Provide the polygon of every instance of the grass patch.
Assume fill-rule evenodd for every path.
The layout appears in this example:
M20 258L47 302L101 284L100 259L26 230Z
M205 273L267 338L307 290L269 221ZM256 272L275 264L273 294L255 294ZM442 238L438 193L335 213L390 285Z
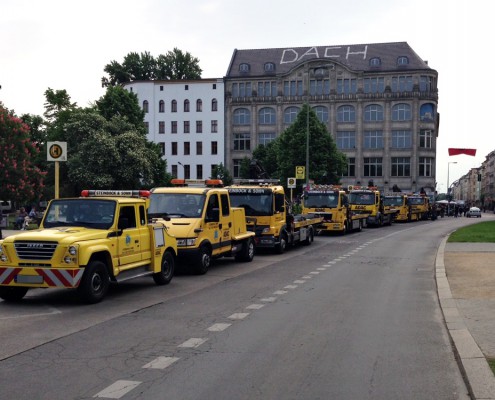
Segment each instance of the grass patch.
M480 242L491 243L495 242L495 221L486 221L463 227L457 230L450 235L447 242Z
M492 371L495 375L495 359L487 359L489 365L492 370Z

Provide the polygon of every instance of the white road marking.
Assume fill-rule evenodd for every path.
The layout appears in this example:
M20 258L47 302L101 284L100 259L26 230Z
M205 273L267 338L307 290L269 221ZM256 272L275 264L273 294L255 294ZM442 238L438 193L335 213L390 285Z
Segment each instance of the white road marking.
M303 279L310 279L313 277L309 275L306 275L301 278Z
M288 293L287 291L282 290L278 290L274 292L273 293L273 294L278 295L282 295Z
M265 306L262 304L252 304L248 306L245 308L247 309L257 310L262 308Z
M234 313L228 317L229 319L240 320L245 318L251 313Z
M232 325L233 324L227 323L217 323L215 324L206 329L209 331L212 332L219 332L223 331Z
M260 299L261 301L266 302L272 302L276 301L277 298L275 297L267 297L269 298L264 298Z
M30 318L34 317L50 315L60 314L63 312L53 307L49 307L47 308L52 311L41 313L27 314L23 315L19 315L4 317L0 317L0 320L14 319L30 317Z
M298 287L297 285L288 285L283 288L285 289L294 289Z
M310 274L315 275L317 275L321 273L318 271L313 271L311 272L310 273Z
M327 269L328 268L324 268L320 267L322 268L317 268L318 271L326 271Z
M207 341L209 339L201 338L191 338L186 341L178 346L178 347L185 348L196 348L198 347Z
M138 386L142 382L136 381L119 380L114 383L102 391L93 396L94 397L117 399L121 398L123 396Z
M175 362L179 360L179 358L177 357L170 357L160 356L154 360L144 365L142 368L159 369L164 369L166 368Z
M305 283L305 280L296 280L292 283L297 284L301 284Z

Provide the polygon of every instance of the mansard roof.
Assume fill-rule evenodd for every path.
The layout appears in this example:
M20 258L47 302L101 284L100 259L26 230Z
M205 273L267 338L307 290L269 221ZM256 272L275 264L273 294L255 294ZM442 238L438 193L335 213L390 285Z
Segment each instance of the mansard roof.
M353 71L378 72L425 70L436 73L436 71L430 68L426 62L420 58L407 42L393 42L391 43L379 43L323 46L305 47L281 48L234 50L232 58L226 76L228 78L269 76L286 74L295 68L309 61L314 61L318 60L342 65ZM398 57L407 57L407 64L398 65ZM371 65L370 59L379 59L379 65ZM275 68L271 70L264 66L268 63L273 63ZM241 63L245 67L243 72L241 68Z

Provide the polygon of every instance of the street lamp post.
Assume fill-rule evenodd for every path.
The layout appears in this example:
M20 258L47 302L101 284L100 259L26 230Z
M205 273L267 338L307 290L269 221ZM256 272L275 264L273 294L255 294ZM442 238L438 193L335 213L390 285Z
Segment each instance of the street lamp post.
M449 215L450 211L450 187L449 176L450 164L457 164L457 162L453 161L455 162L448 162L448 166L447 183L447 193L448 209L447 216Z

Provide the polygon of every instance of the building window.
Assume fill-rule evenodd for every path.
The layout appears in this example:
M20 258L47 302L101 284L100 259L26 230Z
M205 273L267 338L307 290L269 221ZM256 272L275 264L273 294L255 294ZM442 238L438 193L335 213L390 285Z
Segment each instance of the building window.
M433 140L433 132L430 130L422 130L420 131L419 140L419 147L422 148L432 148Z
M216 120L211 120L211 133L217 133L218 131L218 121Z
M392 78L392 92L411 92L413 89L413 77L411 76L395 76L393 77Z
M300 110L298 107L289 107L284 110L284 124L291 124L295 121Z
M201 99L197 99L196 104L196 111L198 112L202 112L202 101Z
M216 90L217 86L215 82L213 85L212 83L212 89L215 90Z
M190 103L188 99L185 99L184 102L184 112L189 112L190 110Z
M352 94L357 93L357 80L355 79L337 79L337 94Z
M291 81L284 81L284 96L302 96L303 92L303 84L302 80L293 80Z
M411 175L410 172L410 158L408 157L392 157L391 160L391 176L396 177L408 177Z
M260 132L258 136L258 144L267 146L266 145L274 140L275 140L276 136L275 132Z
M183 148L184 154L185 155L190 155L190 142L184 142L183 144L184 150Z
M373 78L365 78L363 79L364 87L364 93L383 93L385 89L384 77L375 77Z
M400 66L408 65L409 63L408 57L404 56L401 56L397 58L397 65Z
M433 122L434 120L434 105L430 103L427 103L420 106L420 120L422 121L429 122Z
M159 134L164 134L165 132L165 121L159 121Z
M238 159L233 159L233 177L235 178L239 178L240 176L241 166L242 160Z
M259 124L262 125L274 125L276 122L276 113L274 109L270 107L264 107L259 110Z
M217 99L212 99L211 106L211 111L218 111L218 103Z
M250 113L248 109L244 108L239 108L234 111L233 116L233 124L236 125L249 125L250 123Z
M232 97L236 98L237 97L242 98L247 97L251 97L252 95L252 89L251 82L242 82L238 83L233 83L232 86Z
M343 176L348 177L354 177L355 175L355 158L348 158L347 161L347 167L346 171L343 172Z
M202 142L196 142L196 155L202 155Z
M432 77L426 76L420 76L419 87L420 91L423 92L431 92L433 89L433 81Z
M381 64L381 59L376 57L370 59L369 64L372 67L379 67Z
M246 63L241 63L239 66L239 71L242 72L249 72L250 68L250 65Z
M211 178L215 178L218 176L216 175L217 167L218 167L217 164L211 164L210 175Z
M177 112L177 102L176 100L172 100L171 103L171 112Z
M149 111L149 104L147 100L144 100L143 103L143 109L144 113L148 113Z
M159 113L164 113L165 111L165 102L162 100L160 100L159 103Z
M277 86L275 81L265 81L261 82L258 82L257 87L258 88L257 95L259 97L276 97L277 95Z
M328 79L312 79L314 80L310 80L310 95L314 96L317 95L329 95L330 93L330 80Z
M379 149L383 148L383 135L382 131L365 131L364 134L364 142L363 147L366 149Z
M201 165L197 165L196 168L196 179L203 179L203 166Z
M250 133L237 133L235 134L234 135L234 150L242 151L243 150L250 150Z
M172 168L171 173L174 178L177 178L178 176L178 167L175 163L173 166L172 164Z
M184 172L184 179L190 179L190 165L186 164L184 166L183 164Z
M190 121L184 121L183 123L183 127L184 133L190 133Z
M176 134L177 132L177 121L171 121L171 132L172 134Z
M200 120L198 121L196 121L196 133L202 133L202 121Z
M344 105L337 108L337 122L342 123L350 123L348 122L354 123L355 121L355 110L354 106L348 105Z
M145 129L147 134L149 134L149 122L145 122L144 125L145 123Z
M364 121L367 122L372 122L383 121L384 115L383 111L383 107L377 104L372 104L365 107L364 116Z
M355 131L339 131L341 132L337 132L336 141L336 145L339 150L350 149L354 149L356 145L355 135Z
M164 90L164 86L162 85L160 85L160 91L163 91Z
M184 88L186 91L189 89L189 85L187 83Z
M165 144L166 143L162 142L157 143L159 144L160 151L160 155L163 156L165 155Z
M400 103L402 104L397 104L392 107L392 121L410 121L412 118L411 106L410 105L405 103Z
M364 176L367 177L378 177L382 176L382 158L380 157L365 157L364 160Z
M412 147L412 138L411 131L405 130L396 130L392 131L392 137L391 148L396 149L408 149Z
M275 64L272 62L268 62L264 64L264 71L267 72L274 72L275 70Z
M177 142L173 142L171 143L172 147L171 152L172 150L172 155L177 155L178 153L178 146Z
M328 118L329 114L328 112L328 108L324 106L317 106L313 108L313 109L317 116L320 121L321 122L325 124L326 123L328 123Z
M211 144L211 154L213 155L217 155L218 153L218 145L217 141L212 141Z
M429 157L420 157L419 160L419 176L426 177L431 177L433 173L433 158Z

